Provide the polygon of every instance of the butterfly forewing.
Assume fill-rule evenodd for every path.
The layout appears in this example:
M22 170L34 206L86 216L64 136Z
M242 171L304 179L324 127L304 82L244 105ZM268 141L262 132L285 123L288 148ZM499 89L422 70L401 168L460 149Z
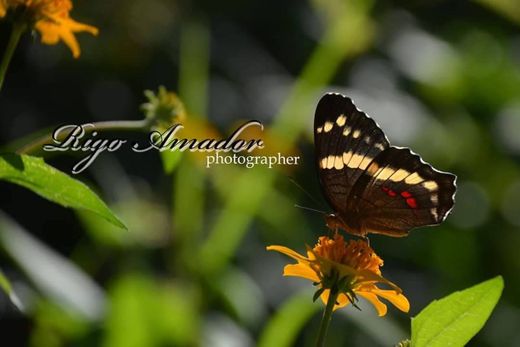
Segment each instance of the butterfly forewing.
M348 232L359 235L378 233L393 236L405 236L411 228L441 223L454 205L455 181L457 176L436 170L407 148L391 147L383 132L371 118L356 108L350 99L339 94L325 94L317 105L314 128L317 168L323 192L333 209L337 224Z
M390 146L383 132L371 118L356 108L350 99L338 94L327 94L320 101L317 107L315 116L314 129L316 152L316 159L318 174L323 192L327 200L336 211L341 211L347 209L347 198L355 182L362 174L371 161L382 151Z

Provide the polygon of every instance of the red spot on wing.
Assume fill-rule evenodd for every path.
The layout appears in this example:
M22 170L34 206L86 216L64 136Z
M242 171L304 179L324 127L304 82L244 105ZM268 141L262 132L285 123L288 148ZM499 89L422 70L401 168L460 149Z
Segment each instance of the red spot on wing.
M404 198L406 202L406 203L410 208L414 209L418 208L417 202L416 200L411 193L407 191L400 192L400 196ZM397 193L391 189L385 186L381 188L388 196L393 197L397 196Z
M411 208L416 209L418 207L415 198L410 198L412 197L406 199L406 201L407 205Z
M389 188L385 186L384 187L383 185L382 190L385 192L391 197L395 197L397 194L396 192Z

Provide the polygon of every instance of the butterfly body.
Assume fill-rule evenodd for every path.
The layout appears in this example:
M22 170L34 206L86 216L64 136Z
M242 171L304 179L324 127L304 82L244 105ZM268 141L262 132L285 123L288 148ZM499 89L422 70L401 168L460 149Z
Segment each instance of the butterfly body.
M351 234L364 237L371 232L395 237L406 236L411 229L422 226L440 224L451 210L454 203L455 183L456 175L436 170L409 149L391 146L385 135L372 118L356 108L349 98L339 94L325 94L319 102L316 111L314 126L316 153L316 165L323 193L334 212L325 217L327 226L334 230L340 228Z
M341 229L351 234L356 235L361 237L365 237L367 235L362 230L359 224L357 225L348 224L342 217L333 213L325 214L325 223L328 228L335 231ZM351 219L351 221L353 220L355 219Z

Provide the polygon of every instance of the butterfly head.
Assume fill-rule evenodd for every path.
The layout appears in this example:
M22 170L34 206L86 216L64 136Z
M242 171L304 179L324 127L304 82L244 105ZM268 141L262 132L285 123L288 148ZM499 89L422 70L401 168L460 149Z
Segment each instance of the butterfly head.
M341 229L345 229L344 223L340 217L335 214L332 213L328 214L324 214L326 226L330 229L335 231L341 228Z
M341 229L348 233L359 236L364 237L366 234L366 232L355 218L349 220L348 224L340 215L333 213L328 214L324 214L325 221L326 225L329 229L333 231L337 231Z

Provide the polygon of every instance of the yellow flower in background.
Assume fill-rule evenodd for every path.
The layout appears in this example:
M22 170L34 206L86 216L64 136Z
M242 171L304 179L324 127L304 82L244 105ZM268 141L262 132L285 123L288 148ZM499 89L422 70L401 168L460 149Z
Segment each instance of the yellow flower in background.
M70 18L69 13L73 8L71 0L0 0L0 18L4 17L8 10L16 11L20 14L22 19L26 21L30 27L36 29L41 35L41 42L48 45L56 45L59 41L63 41L70 49L74 57L78 58L81 52L79 44L73 34L80 32L87 32L97 36L99 30L92 26L80 23Z
M318 242L313 249L308 248L306 257L286 247L280 246L269 246L266 250L273 250L284 254L298 261L297 264L285 265L283 276L294 276L309 279L319 286L318 292L323 302L327 303L332 285L340 290L333 310L346 306L350 303L355 304L358 295L364 298L374 306L380 316L384 316L387 311L387 307L379 298L385 299L404 312L408 312L410 307L408 300L402 293L401 289L381 276L380 268L383 264L383 261L364 240L351 240L346 242L341 235L335 234L333 239L327 236L320 237ZM392 289L381 289L377 285L379 283L389 286Z

